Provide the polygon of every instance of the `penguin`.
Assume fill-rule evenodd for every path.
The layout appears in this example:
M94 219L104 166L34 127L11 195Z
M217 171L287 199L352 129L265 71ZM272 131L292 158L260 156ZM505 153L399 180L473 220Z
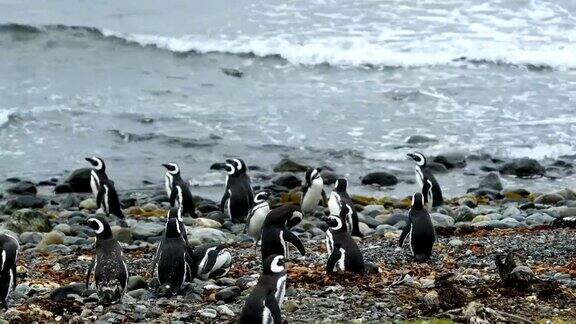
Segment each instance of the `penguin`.
M97 157L88 157L84 159L92 164L94 170L91 170L90 185L93 194L95 199L97 198L100 189L100 185L101 181L107 181L108 179L106 172L106 166L104 162L101 158Z
M10 292L15 290L16 286L16 266L20 249L20 245L17 239L10 235L4 234L0 234L0 241L1 260L0 267L0 296L3 308L8 309L7 299Z
M97 189L96 197L97 209L102 207L106 215L113 214L121 220L121 224L125 227L124 215L122 211L120 201L114 185L114 182L107 177L105 171L105 165L102 159L95 157L86 158L86 160L90 162L94 168L91 174L91 187L93 191Z
M301 255L305 256L305 250L304 246L298 237L289 230L301 221L303 216L299 205L286 204L270 211L263 224L261 239L262 240L261 247L262 261L266 260L271 255L276 254L283 255L286 259L288 256L288 249L287 242L291 243L297 248Z
M181 237L185 243L189 254L191 254L191 249L188 245L188 240L186 227L183 222L182 213L182 207L173 207L168 210L166 220L166 227L171 219L175 220L178 226L178 232ZM157 263L160 256L160 252L162 248L162 244L166 239L167 230L165 229L164 234L163 232L162 238L159 242L157 249L152 262L152 273L155 274L156 270Z
M347 179L337 179L335 185L334 189L331 193L328 203L329 210L331 215L340 215L340 211L343 205L348 205L352 209L352 213L347 217L346 222L348 225L348 229L352 236L356 236L362 238L363 236L359 228L359 224L357 212L355 211L353 202L347 192Z
M245 232L249 235L254 239L256 243L260 240L262 229L263 224L267 216L270 211L270 207L268 201L270 195L267 191L263 191L256 194L254 198L254 205L250 211L246 223Z
M165 174L165 186L167 195L168 195L171 207L175 207L177 202L178 206L182 207L183 213L196 218L195 209L195 205L188 184L181 178L179 166L175 163L172 163L162 164L167 170Z
M282 255L272 254L265 259L263 263L263 273L260 277L255 287L247 298L241 311L240 320L240 324L265 323L282 324L281 307L284 299L287 275L284 263L284 258Z
M305 175L304 183L302 187L302 192L301 205L302 211L304 215L308 215L313 214L320 201L325 199L324 187L324 183L320 173L323 170L320 168L313 169L308 169Z
M351 272L361 274L365 273L365 266L362 254L355 241L350 234L347 221L353 212L353 209L347 203L341 206L340 215L331 215L322 219L328 224L329 228L326 233L326 243L328 258L326 269L326 274L332 274L335 272Z
M202 280L207 280L224 276L229 272L232 262L232 257L230 252L221 244L209 243L195 247L192 251L190 257L191 257L190 266L192 275Z
M442 191L438 183L431 170L427 165L427 160L423 154L416 152L406 155L416 162L415 170L416 180L424 199L424 205L429 211L433 207L437 207L443 205L443 200Z
M192 273L190 266L188 250L188 246L183 237L181 232L181 228L177 218L171 218L166 222L165 233L162 240L159 244L158 256L154 274L165 291L174 296L180 289L183 283L190 281Z
M92 260L87 273L86 282L86 287L88 290L92 270L94 270L94 277L98 295L103 302L108 303L112 303L118 301L124 294L129 276L128 269L123 256L122 248L112 234L110 226L106 220L100 217L91 217L87 221L88 226L92 228L96 233L95 256Z
M411 208L408 215L409 217L408 224L404 227L399 240L399 246L402 247L406 238L409 236L410 249L414 257L417 262L425 262L430 258L435 240L436 240L434 227L430 216L428 212L424 207L424 199L422 194L418 192L413 195L412 200Z
M239 159L228 159L225 166L227 174L226 185L225 192L221 201L221 210L230 216L231 220L236 223L244 222L252 206L254 196L250 179L247 173L247 167L243 160Z

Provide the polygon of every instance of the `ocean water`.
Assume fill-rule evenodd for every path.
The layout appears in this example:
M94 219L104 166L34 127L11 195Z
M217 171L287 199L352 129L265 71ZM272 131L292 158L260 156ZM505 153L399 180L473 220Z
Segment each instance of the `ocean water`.
M216 199L224 181L223 173L209 171L209 165L235 155L271 174L272 166L285 156L313 165L328 165L349 179L357 193L374 190L359 186L359 178L370 171L389 170L411 180L412 166L404 155L415 148L406 146L406 137L417 134L438 138L438 142L417 149L431 155L448 152L487 153L500 158L532 157L542 160L573 159L576 154L576 2L569 0L442 0L410 1L374 0L212 1L54 1L0 0L0 179L13 176L39 181L85 165L84 156L97 155L103 157L120 190L144 187L144 181L161 185L164 171L160 163L177 161L197 192ZM449 196L463 193L483 175L471 164L465 177L460 171L439 177ZM543 190L560 186L573 186L574 176L554 181L505 179L505 184ZM415 189L410 183L402 183L385 194L408 195ZM222 69L236 69L244 73L240 79L223 73Z

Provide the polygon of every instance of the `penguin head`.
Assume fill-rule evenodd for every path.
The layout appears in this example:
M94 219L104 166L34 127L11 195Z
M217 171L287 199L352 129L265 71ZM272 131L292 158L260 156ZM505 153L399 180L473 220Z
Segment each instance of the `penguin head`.
M165 228L166 237L168 238L181 237L180 224L177 218L170 218L167 222Z
M255 205L257 205L267 201L269 199L270 195L271 194L267 191L260 191L262 192L258 192L254 197L254 201Z
M341 178L336 180L334 190L338 192L345 192L347 189L347 180L343 178Z
M168 210L166 222L173 218L180 222L183 222L182 212L182 208L180 207L173 207Z
M275 254L268 256L264 261L263 266L263 273L266 274L276 274L285 271L285 263L284 256Z
M180 171L179 167L176 163L170 162L171 163L161 164L167 169L167 173L174 175L176 175L180 173Z
M105 239L113 237L112 236L112 232L110 226L106 220L100 217L91 217L86 221L87 225L95 231L97 238Z
M228 159L225 161L226 165L225 167L228 174L231 176L243 174L247 172L247 167L245 163L242 159L235 158L233 159Z
M311 168L306 171L305 178L305 183L307 184L311 184L314 180L322 178L320 174L322 170L321 168Z
M425 166L427 162L425 157L422 153L416 152L412 153L407 154L407 156L414 160L418 166L423 167Z
M104 162L101 158L97 157L93 156L95 157L88 157L84 159L89 162L94 168L97 171L105 171L106 167Z
M424 201L423 196L421 193L417 192L412 197L411 209L414 210L422 210L424 207Z

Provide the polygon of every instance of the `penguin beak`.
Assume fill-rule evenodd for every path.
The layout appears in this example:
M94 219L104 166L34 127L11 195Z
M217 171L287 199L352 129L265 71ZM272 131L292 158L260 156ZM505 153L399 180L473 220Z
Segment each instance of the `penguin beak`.
M323 216L322 218L321 216L321 221L326 222L324 223L328 223L329 218L327 216Z
M169 167L169 165L167 164L162 164L162 166L164 166L167 170Z
M407 156L408 157L413 160L415 160L415 155L411 153L408 153Z
M88 157L84 159L90 163L90 164L94 165L96 164L94 159L93 159L89 157Z

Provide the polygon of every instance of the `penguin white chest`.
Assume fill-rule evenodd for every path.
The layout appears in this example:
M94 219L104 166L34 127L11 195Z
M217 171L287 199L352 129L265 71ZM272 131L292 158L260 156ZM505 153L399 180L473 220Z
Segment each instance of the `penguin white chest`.
M340 213L341 206L340 205L340 197L336 192L332 192L329 199L328 205L330 213L330 214L335 215L339 215Z
M179 185L175 188L177 188L177 194L178 198L177 200L180 207L183 206L183 196L182 189Z
M282 307L283 299L284 301L285 293L286 281L287 275L284 275L278 279L276 286L276 299L280 307Z
M252 216L249 221L248 228L248 234L254 238L259 240L263 224L270 210L268 203L265 202L261 204L256 206L255 205Z
M322 196L323 182L324 181L320 178L313 180L311 186L303 197L302 202L301 208L304 213L312 213L316 208Z
M97 197L99 189L99 179L95 171L91 171L91 175L90 182L91 189L94 196L95 197Z
M342 248L340 248L340 257L335 266L337 271L340 272L344 272L345 270L345 265L346 251Z
M331 255L334 249L334 243L332 234L330 230L329 229L326 233L326 246L328 257Z
M421 191L424 186L424 176L420 167L416 165L415 170L415 177L416 181Z
M168 173L166 173L165 178L165 186L166 192L169 198L170 198L172 190L172 186L173 176Z

